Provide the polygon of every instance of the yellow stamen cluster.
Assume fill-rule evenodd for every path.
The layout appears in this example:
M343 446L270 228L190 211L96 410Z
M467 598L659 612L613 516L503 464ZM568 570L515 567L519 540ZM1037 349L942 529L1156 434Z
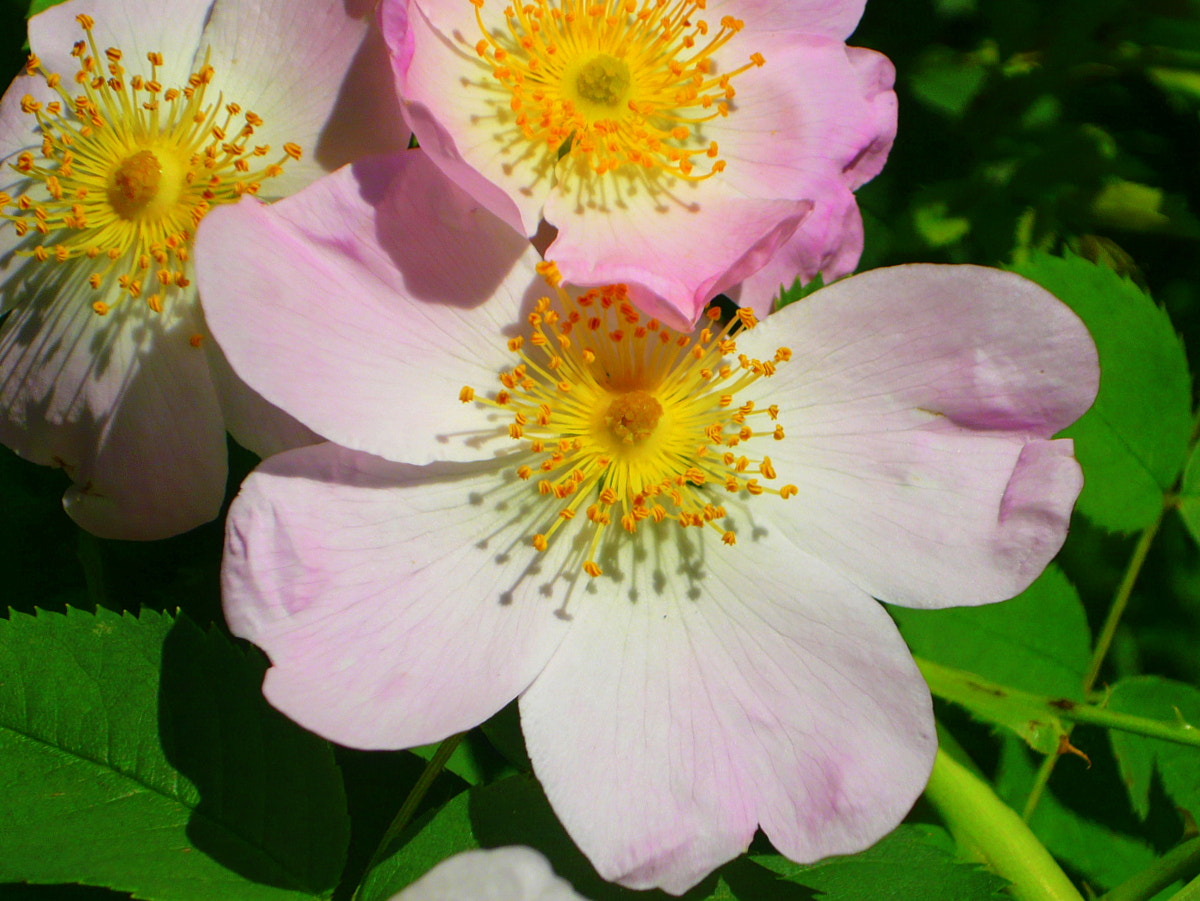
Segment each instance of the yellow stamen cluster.
M737 404L736 395L792 357L790 349L780 347L769 361L738 354L734 330L755 326L754 314L746 308L722 328L718 310L710 310L705 325L693 334L682 334L643 316L629 302L625 285L592 290L575 299L559 288L556 303L544 296L528 318L529 332L508 342L519 362L499 376L499 388L487 397L466 386L459 400L481 404L511 415L507 434L530 451L516 470L517 477L534 485L542 502L540 529L529 540L541 552L561 525L581 515L591 523L592 534L580 566L591 577L602 575L597 558L609 526L617 522L625 533L637 533L640 523L673 521L680 527L714 528L729 546L737 541L720 500L724 493L793 497L796 485L772 486L778 473L766 454L746 455L743 444L784 439L777 405L759 409L752 400Z
M271 147L250 142L262 118L222 98L206 104L206 93L215 73L207 62L190 75L185 86L165 88L157 78L164 59L159 52L148 52L149 76L127 74L119 48L98 49L93 34L94 20L83 14L77 17L85 36L72 47L79 67L71 80L45 70L36 56L30 56L25 74L42 77L59 99L43 103L26 94L20 107L37 120L41 150L20 153L13 167L25 178L16 197L0 192L0 225L7 219L19 236L29 238L17 252L42 262L81 263L87 267L86 284L111 299L114 279L122 294L144 299L150 310L161 313L165 296L190 284L189 247L199 222L212 206L258 192L263 180L280 174L285 161L301 157L301 147L287 143L276 160L266 163ZM110 312L109 303L97 299L91 307L99 316Z
M598 175L629 166L691 180L703 180L726 168L716 142L702 139L703 123L728 114L736 91L731 80L749 69L766 63L761 53L752 53L743 67L716 73L713 56L744 28L744 23L728 15L712 26L701 16L707 0L537 0L523 5L515 0L505 9L506 32L489 32L480 13L485 0L472 0L482 37L475 46L476 53L490 66L494 82L502 86L521 137L555 158L565 152ZM703 172L696 167L701 160L709 163Z

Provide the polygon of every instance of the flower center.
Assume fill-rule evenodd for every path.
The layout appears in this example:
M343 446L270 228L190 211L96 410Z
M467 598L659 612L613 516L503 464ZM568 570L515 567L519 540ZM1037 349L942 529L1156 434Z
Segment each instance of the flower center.
M132 220L143 214L152 201L158 196L162 178L163 165L151 150L141 150L122 161L114 171L112 184L109 190L109 201L118 215L127 220Z
M663 412L662 404L651 395L640 389L618 395L609 406L605 414L604 421L614 437L625 443L633 443L646 438L652 433L658 424Z
M469 0L476 8L476 19L483 36L474 49L492 70L487 90L499 85L508 102L496 101L497 121L515 126L519 143L532 143L551 166L563 151L596 175L630 166L689 180L703 180L726 168L716 142L704 138L703 124L731 112L730 103L737 93L731 81L746 70L766 63L761 53L750 53L748 63L717 75L714 57L744 26L743 22L727 15L713 28L701 15L707 0L539 0L505 7L506 30L489 31L480 12L486 0ZM515 135L500 134L499 139L508 146ZM701 159L709 161L706 172L695 167Z
M83 14L76 17L85 35L71 51L80 67L71 80L45 70L34 55L28 59L26 75L40 75L60 99L43 103L26 94L20 107L35 118L41 137L40 154L28 150L19 154L14 168L25 178L16 197L0 192L0 225L7 219L19 236L30 238L17 253L45 262L86 266L89 287L103 296L143 297L151 310L161 312L165 297L190 285L189 249L197 225L212 206L258 192L263 180L279 175L285 162L301 156L300 147L286 143L275 162L263 163L271 148L249 143L262 118L235 103L205 102L215 71L207 63L191 74L184 85L164 89L157 76L164 59L159 52L148 52L149 75L128 75L122 63L123 51L111 47L100 53L93 36L94 20ZM110 310L106 300L96 300L91 308L101 316ZM64 84L73 82L81 93L72 94Z
M714 331L720 311L710 310L707 324L692 335L676 332L653 319L645 321L629 301L623 284L592 290L575 299L561 289L554 264L539 267L557 294L557 304L543 297L528 318L530 332L507 343L520 362L499 375L500 388L484 397L466 386L459 397L511 415L507 433L524 451L516 468L517 478L537 483L536 528L529 541L543 552L557 529L583 512L593 532L581 566L593 578L603 573L596 559L604 539L638 532L639 523L673 521L680 527L712 527L729 546L737 541L718 492L750 496L773 494L786 499L798 493L795 485L770 486L777 476L770 456L737 452L742 445L785 439L777 405L759 409L752 400L737 404L735 396L791 358L791 350L779 347L772 360L756 360L737 352L734 327L753 328L756 318L745 308L728 324ZM607 529L615 517L624 533Z
M614 107L626 100L630 86L630 67L622 60L607 54L600 54L582 65L575 78L575 89L581 102L610 107Z

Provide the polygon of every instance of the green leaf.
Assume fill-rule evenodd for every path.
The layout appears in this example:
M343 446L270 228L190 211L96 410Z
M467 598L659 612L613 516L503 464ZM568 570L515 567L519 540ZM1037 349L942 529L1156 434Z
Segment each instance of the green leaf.
M1157 765L1164 789L1176 804L1196 816L1200 816L1200 749L1151 738L1113 731L1111 735L1112 747L1135 810L1144 820L1149 812L1149 794L1153 770ZM1112 688L1108 700L1110 710L1173 721L1195 729L1200 725L1200 690L1192 686L1156 676L1135 676L1118 681Z
M1101 372L1099 395L1092 409L1062 434L1075 439L1076 454L1084 470L1085 484L1077 507L1096 524L1113 531L1133 531L1148 525L1160 513L1163 493L1171 489L1187 454L1191 425L1191 385L1183 346L1165 312L1131 282L1072 255L1060 258L1033 251L1012 269L1047 288L1073 309L1090 329L1098 348Z
M796 278L789 288L781 284L776 298L775 309L779 310L808 296L824 286L823 273L818 273L809 283L803 283L800 277Z
M67 614L12 615L0 628L0 881L77 882L128 891L141 898L186 901L278 901L329 897L340 875L348 837L344 793L328 744L307 733L271 709L261 697L262 660L235 647L217 631L203 632L188 620L144 610L139 617L100 610L95 616L70 609Z
M1009 897L1003 891L1006 881L973 865L958 863L948 848L953 848L953 841L943 829L934 825L902 825L869 849L856 855L829 858L812 865L796 864L777 855L757 856L753 860L789 881L817 890L819 899L827 897L839 901L879 901L883 899L921 899L925 901L978 901Z
M460 776L463 780L472 785L478 785L485 781L485 774L475 749L470 742L471 736L466 736L464 740L459 743L445 765L445 770ZM428 745L411 748L412 752L427 762L432 759L441 743L437 742Z
M29 11L30 17L65 1L66 0L31 0Z
M1200 443L1192 449L1183 477L1178 502L1178 508L1183 520L1194 539L1200 543Z
M993 605L927 610L894 607L888 608L914 654L950 667L978 674L984 679L1036 694L1081 699L1082 682L1090 660L1090 637L1085 613L1077 592L1060 570L1052 565L1025 592L1010 600Z
M986 60L981 54L963 54L941 45L934 44L927 47L915 61L915 65L908 72L908 82L913 94L919 102L952 118L961 118L983 87L987 75Z
M1108 828L1084 817L1059 802L1050 791L1044 791L1029 826L1050 852L1105 890L1109 889L1152 866L1158 858L1156 852L1143 842ZM1015 739L1009 738L1002 747L1000 767L996 777L996 791L1011 805L1019 811L1034 781L1035 771L1025 750Z

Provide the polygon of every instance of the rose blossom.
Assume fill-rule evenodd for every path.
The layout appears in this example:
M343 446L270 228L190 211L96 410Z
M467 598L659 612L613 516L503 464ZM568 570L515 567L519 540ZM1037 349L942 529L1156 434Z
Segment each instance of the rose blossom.
M755 273L780 249L790 281L824 270L826 282L852 271L862 248L861 220L851 191L880 171L896 132L896 103L891 62L876 52L844 45L864 9L860 0L673 0L540 0L522 5L499 0L384 0L380 12L407 118L425 150L462 187L523 234L535 235L543 218L558 230L547 252L569 283L592 286L625 282L636 306L674 327L691 328L709 299Z
M169 536L216 517L224 495L226 476L225 428L259 454L312 440L312 436L240 383L209 340L193 282L190 248L196 226L210 208L249 193L275 199L371 147L401 146L408 133L397 126L386 57L364 14L351 15L344 0L71 0L29 19L30 62L0 101L0 299L7 314L0 331L0 441L34 462L61 466L75 482L64 498L65 509L84 527L102 536L145 539Z
M881 601L920 607L991 603L1022 591L1060 547L1082 479L1069 441L1050 438L1089 407L1099 379L1094 345L1078 318L1043 289L1013 274L978 267L917 265L874 271L835 283L757 324L750 310L682 334L637 312L622 285L567 291L522 238L441 177L420 150L350 166L271 208L249 201L213 212L198 234L198 271L210 324L236 371L263 395L333 442L278 454L249 476L230 512L223 581L229 626L271 657L263 691L274 706L322 736L358 748L401 748L433 742L481 723L517 696L532 766L564 826L605 879L680 893L745 848L759 825L782 854L800 862L863 849L898 824L924 786L936 747L928 690Z

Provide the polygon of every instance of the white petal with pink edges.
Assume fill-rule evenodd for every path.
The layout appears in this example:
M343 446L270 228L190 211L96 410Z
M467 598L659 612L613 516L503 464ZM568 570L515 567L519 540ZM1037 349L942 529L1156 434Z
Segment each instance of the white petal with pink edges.
M191 73L204 106L231 117L204 125L211 134L187 137L188 155L201 139L263 148L246 169L226 168L263 181L241 186L266 198L300 187L320 173L319 163L344 162L347 151L404 147L409 133L398 120L387 60L365 4L338 0L219 0L215 2L70 0L30 19L30 44L44 72L18 77L0 101L0 140L6 220L0 220L0 304L13 311L3 326L0 378L4 387L3 440L29 459L66 466L75 483L64 500L71 516L98 534L130 538L160 538L189 529L216 516L226 487L222 409L235 416L240 439L261 449L292 446L310 433L281 411L263 404L235 378L213 376L188 253L195 220L223 197L215 192L149 237L132 234L135 215L119 210L112 193L91 191L82 215L64 204L49 213L50 230L44 239L32 227L22 236L11 219L29 216L13 199L23 195L48 208L56 202L52 174L69 193L79 172L99 171L105 179L119 173L138 204L161 201L157 178L182 178L190 155L171 168L180 143L174 122L184 101L171 100L172 90L186 87ZM92 54L89 29L101 67L121 61L93 103L109 141L72 140L74 174L54 136L46 157L38 119L20 108L26 93L42 103L47 124L57 121L45 75L56 73L69 84L80 64L71 49L83 37L86 56ZM287 141L302 148L281 179L253 173L285 155ZM152 77L162 85L157 127L146 111ZM153 153L155 178L126 166L145 152ZM36 161L31 177L10 167L28 150ZM227 172L217 188L235 195ZM264 120L252 135L241 131L260 116ZM162 54L153 69L147 54ZM93 240L99 252L83 254Z
M412 463L479 459L507 429L487 426L458 396L464 384L491 384L510 355L500 335L518 319L521 309L546 290L534 271L538 257L532 247L439 174L423 153L415 150L346 167L301 194L268 208L251 201L213 211L202 225L197 242L197 266L208 322L236 372L268 401L290 412L315 432L354 449ZM404 411L401 416L379 415L386 410Z
M648 536L651 551L640 563L630 554L613 584L572 604L572 629L539 677L521 698L522 724L534 769L568 831L604 877L634 888L660 887L677 895L746 848L759 823L782 854L802 862L865 848L896 826L925 784L935 747L928 692L891 620L867 595L785 540L783 524L758 516L758 537L719 551L657 531Z
M545 591L571 548L564 541L543 557L530 557L520 508L496 500L500 464L404 466L326 444L290 451L267 460L244 484L230 516L224 570L227 621L235 634L259 644L272 661L263 689L270 702L307 728L344 744L362 748L399 748L429 743L477 725L518 695L536 677L568 628L568 620L556 614L565 584Z

